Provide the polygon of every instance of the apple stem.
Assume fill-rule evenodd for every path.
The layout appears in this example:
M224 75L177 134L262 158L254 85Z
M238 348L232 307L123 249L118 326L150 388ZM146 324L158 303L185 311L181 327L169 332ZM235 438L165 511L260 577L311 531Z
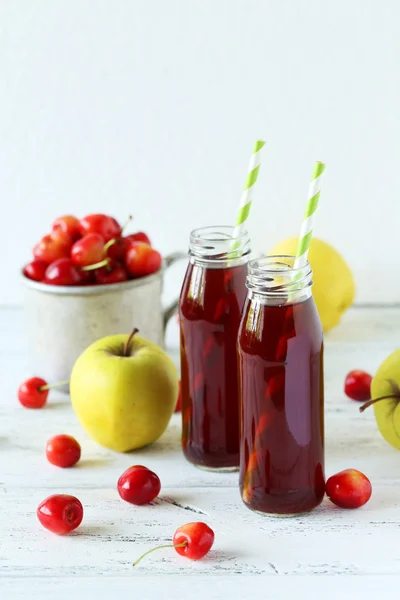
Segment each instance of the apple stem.
M65 380L56 383L43 385L38 388L39 391L45 391L56 387L60 387L69 384L69 380Z
M362 405L359 409L361 413L363 412L369 407L379 401L389 399L399 399L400 401L400 396L391 394L392 395L388 395L369 400Z
M161 545L157 547L151 549L146 552L137 559L132 565L132 566L136 566L144 557L153 552L156 550L158 550L166 548L174 548L185 547L189 546L187 541L184 542L179 544L173 544Z
M135 334L136 334L140 331L136 328L134 328L127 340L124 347L123 356L128 357L130 354L130 345L133 338Z
M81 268L82 271L89 271L106 266L109 264L109 258L107 258L97 263L96 263L82 267Z

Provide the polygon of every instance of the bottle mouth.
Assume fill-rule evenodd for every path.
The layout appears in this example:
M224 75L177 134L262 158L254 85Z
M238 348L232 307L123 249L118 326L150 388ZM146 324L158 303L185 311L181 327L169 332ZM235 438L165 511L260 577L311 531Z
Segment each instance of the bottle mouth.
M278 255L274 256L266 256L254 259L249 262L248 269L248 275L246 281L246 286L251 290L261 293L275 296L288 295L301 291L312 286L312 271L308 260L303 267L294 267L295 257L288 255Z
M245 231L241 232L240 235L235 235L235 228L231 226L212 226L193 230L190 235L190 242L189 255L197 261L202 261L206 262L213 261L237 261L249 256L251 252L249 234Z

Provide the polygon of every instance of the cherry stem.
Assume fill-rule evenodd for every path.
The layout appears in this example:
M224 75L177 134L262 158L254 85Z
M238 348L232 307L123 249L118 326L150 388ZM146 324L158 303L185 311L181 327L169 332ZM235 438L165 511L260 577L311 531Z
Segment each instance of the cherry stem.
M47 384L39 387L38 390L42 392L56 387L60 387L69 384L69 380L66 380L51 384Z
M143 558L154 551L166 548L174 548L185 547L189 546L187 541L184 542L179 544L172 544L162 545L151 549L146 552L135 561L132 565L132 566L136 566Z
M117 238L111 238L104 246L103 251L103 255L106 256L107 256L107 252L109 248L117 242Z
M391 394L392 395L388 395L369 400L362 405L358 410L362 413L366 409L377 402L388 399L399 399L400 401L400 396Z
M128 357L130 354L130 345L133 338L135 334L136 334L140 331L136 328L134 328L127 340L124 347L123 355L124 357Z
M82 267L81 268L82 271L89 271L106 266L109 264L109 258L107 258L103 260L103 261Z
M121 229L121 235L122 233L126 228L130 222L133 218L131 214L127 219L123 225Z

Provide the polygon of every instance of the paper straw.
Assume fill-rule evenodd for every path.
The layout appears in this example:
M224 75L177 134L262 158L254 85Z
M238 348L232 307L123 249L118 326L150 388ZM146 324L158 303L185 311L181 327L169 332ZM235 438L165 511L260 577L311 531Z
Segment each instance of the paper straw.
M240 205L233 234L233 238L239 237L243 232L245 228L245 223L249 215L252 201L252 193L257 179L261 161L261 150L265 144L265 141L261 140L257 140L254 147L252 155L250 159L247 176L242 195L241 194Z
M325 169L325 164L319 161L317 161L314 166L313 174L311 180L309 189L308 200L300 233L294 266L295 269L304 267L307 261L307 258L312 236L315 213L317 209L320 195L321 183L323 173Z

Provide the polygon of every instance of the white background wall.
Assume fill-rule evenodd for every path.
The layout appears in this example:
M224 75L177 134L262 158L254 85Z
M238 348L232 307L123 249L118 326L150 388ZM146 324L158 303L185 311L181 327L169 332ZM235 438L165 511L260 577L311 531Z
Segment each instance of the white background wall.
M338 247L353 268L357 282L359 302L400 301L400 44L399 39L400 2L392 0L0 0L0 182L2 266L0 284L0 304L20 303L22 295L17 270L29 259L31 247L60 213L111 212L121 220L132 212L139 228L146 230L163 253L186 248L191 227L233 222L249 159L255 137L268 140L249 226L255 250L266 251L281 237L297 233L301 222L313 161L321 158L327 167L315 233ZM168 283L169 296L179 285L180 271Z

